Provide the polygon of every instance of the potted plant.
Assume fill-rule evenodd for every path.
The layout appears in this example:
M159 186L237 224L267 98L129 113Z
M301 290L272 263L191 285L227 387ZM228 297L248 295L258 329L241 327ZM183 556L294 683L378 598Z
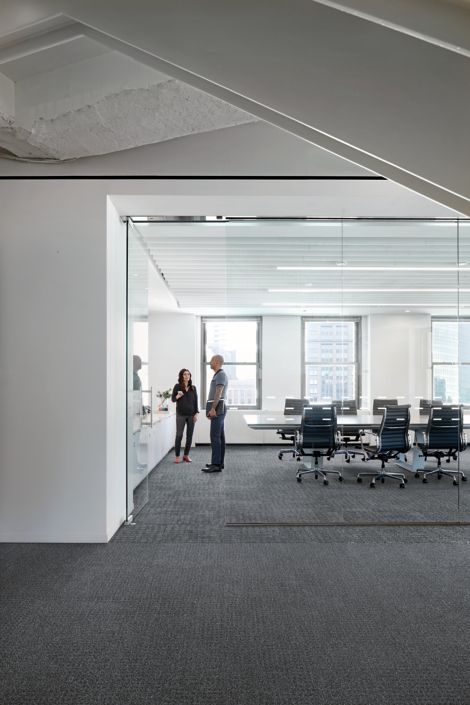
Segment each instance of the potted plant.
M162 391L157 391L157 397L158 397L162 400L158 408L159 408L160 411L168 411L168 407L169 399L171 398L172 390L170 387L169 389Z

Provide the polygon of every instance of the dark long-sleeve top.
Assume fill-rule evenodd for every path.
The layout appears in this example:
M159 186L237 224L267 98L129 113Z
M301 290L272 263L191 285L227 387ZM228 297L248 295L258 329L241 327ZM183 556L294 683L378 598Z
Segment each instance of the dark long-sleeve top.
M194 385L185 392L184 388L178 383L174 386L171 398L173 402L176 402L176 409L177 415L188 416L192 416L197 413L199 413L198 402L198 397L196 388ZM177 400L176 395L180 390L184 395Z

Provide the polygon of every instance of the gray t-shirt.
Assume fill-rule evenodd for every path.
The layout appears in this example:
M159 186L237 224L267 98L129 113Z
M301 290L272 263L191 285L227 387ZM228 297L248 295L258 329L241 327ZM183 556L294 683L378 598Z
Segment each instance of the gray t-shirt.
M221 367L214 375L211 381L208 398L208 401L213 401L215 397L216 389L217 386L222 385L224 386L223 392L220 399L226 400L226 395L228 380L228 378L224 370Z

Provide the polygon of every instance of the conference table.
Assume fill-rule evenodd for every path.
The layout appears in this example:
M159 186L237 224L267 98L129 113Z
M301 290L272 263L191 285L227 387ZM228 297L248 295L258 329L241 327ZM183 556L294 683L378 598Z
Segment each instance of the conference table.
M281 412L262 411L255 414L246 414L242 417L249 428L255 430L272 430L291 433L301 428L302 415L285 415ZM363 431L378 432L382 421L382 414L374 415L367 411L361 411L354 415L337 415L337 427L345 434L351 435ZM414 472L424 469L425 462L420 450L417 446L413 446L407 454L412 462L408 462L401 457L395 461L397 465L409 471ZM426 430L428 422L428 414L411 413L410 429L415 432L415 438L418 443L422 440L422 434ZM464 428L470 428L470 414L464 414Z

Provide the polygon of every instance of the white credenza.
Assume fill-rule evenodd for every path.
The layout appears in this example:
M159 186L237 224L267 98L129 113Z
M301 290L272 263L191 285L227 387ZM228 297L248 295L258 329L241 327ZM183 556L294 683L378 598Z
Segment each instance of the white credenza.
M147 458L147 466L149 472L161 461L174 446L176 427L176 415L174 411L154 413L152 417L152 425L142 425L141 440L141 458Z

